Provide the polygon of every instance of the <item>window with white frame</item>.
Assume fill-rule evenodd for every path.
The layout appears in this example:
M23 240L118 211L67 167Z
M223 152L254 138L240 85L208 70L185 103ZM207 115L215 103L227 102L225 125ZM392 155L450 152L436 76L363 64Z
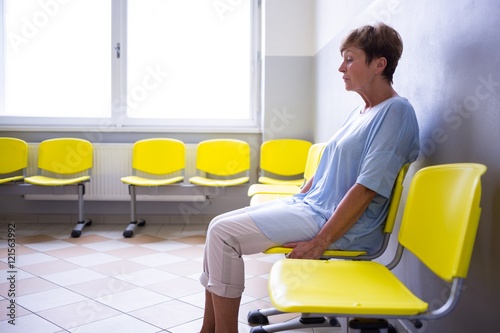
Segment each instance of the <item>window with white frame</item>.
M258 123L257 117L259 94L259 5L257 0L51 0L0 0L0 13L4 21L0 36L3 53L0 62L0 126L55 126L62 127L103 125L112 130L121 129L172 127L202 128L211 127L255 127Z

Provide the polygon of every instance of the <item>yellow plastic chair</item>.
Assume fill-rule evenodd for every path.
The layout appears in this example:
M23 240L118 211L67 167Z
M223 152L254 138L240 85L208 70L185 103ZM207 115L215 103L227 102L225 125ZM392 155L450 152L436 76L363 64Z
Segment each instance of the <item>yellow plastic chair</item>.
M181 182L184 180L185 161L186 157L185 144L181 141L175 139L163 138L153 138L138 141L134 143L132 153L132 175L121 178L121 180L124 184L128 184L131 201L131 221L126 229L123 233L123 237L132 237L136 226L144 226L146 221L142 219L137 220L136 215L136 186L151 187L165 186Z
M58 187L69 186L78 186L78 202L79 206L78 213L79 215L78 222L71 234L72 237L79 237L84 227L92 224L92 220L84 219L84 203L83 199L85 191L85 183L89 181L93 164L93 146L89 141L75 138L58 138L42 141L38 149L38 171L37 175L25 178L25 182L33 185Z
M365 251L347 250L335 250L327 249L323 254L323 259L365 260L372 260L381 256L386 250L393 232L396 220L398 210L403 190L403 183L406 175L409 168L410 164L405 164L399 172L394 185L386 219L384 222L384 236L383 241L379 249L373 253L369 254ZM263 309L253 310L249 312L247 317L249 322L253 324L269 324L268 316L271 316L283 313L275 308L267 308ZM281 246L277 246L268 249L263 253L268 254L289 254L293 249Z
M301 186L304 181L303 175L307 159L308 153L312 143L308 141L296 139L277 139L264 142L261 146L260 159L260 176L257 183L265 184L290 185Z
M373 318L381 318L377 324L380 329L389 327L386 319L400 319L417 328L422 326L424 321L438 319L450 313L458 302L463 282L467 275L480 216L481 178L487 168L482 164L458 163L426 167L417 172L411 182L398 239L398 247L395 257L387 266L371 261L304 260L284 259L275 263L270 273L268 288L272 304L282 312L302 313L301 317L291 321L253 328L251 333L274 332L302 328L339 326L337 318L357 318L348 322L350 327L362 329L374 324ZM448 299L440 308L434 309L424 300L413 294L391 270L398 265L404 250L408 250L439 278L452 284Z
M251 197L250 206L274 200L280 198L290 196L299 192L302 186L306 184L314 175L325 147L327 143L317 143L312 145L309 149L306 162L305 169L303 174L304 178L301 186L294 185L258 184L253 184L249 187L248 194Z
M203 186L222 187L239 185L248 183L249 179L250 161L250 147L248 143L240 140L228 139L213 139L200 142L197 147L196 160L197 175L189 179L190 183Z
M17 138L5 137L0 137L0 184L9 183L23 180L28 164L28 146L26 142Z

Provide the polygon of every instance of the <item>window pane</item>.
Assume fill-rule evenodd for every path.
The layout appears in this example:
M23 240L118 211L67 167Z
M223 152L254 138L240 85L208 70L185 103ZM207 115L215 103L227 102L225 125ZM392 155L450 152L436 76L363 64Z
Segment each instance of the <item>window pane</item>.
M232 1L223 9L214 6L218 2L202 0L128 0L127 89L128 116L135 118L207 119L251 119L251 60L250 56L251 20L251 1Z
M5 65L5 106L0 115L36 117L109 117L111 113L111 0L75 0L69 1L5 0Z

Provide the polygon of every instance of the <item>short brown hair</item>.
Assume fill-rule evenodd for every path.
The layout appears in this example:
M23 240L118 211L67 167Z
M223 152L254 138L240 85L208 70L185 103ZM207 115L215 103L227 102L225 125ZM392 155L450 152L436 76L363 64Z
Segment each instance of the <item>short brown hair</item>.
M366 56L366 63L369 64L376 58L383 57L387 59L387 65L382 74L391 84L393 80L393 75L397 66L403 50L403 43L401 37L397 31L383 23L379 23L373 26L367 25L354 30L345 38L340 47L341 55L348 47L353 46L363 50Z

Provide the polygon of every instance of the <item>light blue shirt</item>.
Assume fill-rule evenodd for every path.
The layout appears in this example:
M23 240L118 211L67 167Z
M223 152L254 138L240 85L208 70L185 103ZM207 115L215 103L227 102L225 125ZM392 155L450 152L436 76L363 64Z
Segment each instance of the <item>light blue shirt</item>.
M360 113L361 107L351 112L343 126L329 141L322 156L311 187L307 193L301 193L279 203L264 205L260 210L258 205L247 210L261 231L272 240L281 243L311 239L323 227L351 187L357 183L369 188L377 193L367 209L356 223L337 241L329 247L339 249L361 249L370 252L376 249L382 240L382 224L385 219L393 186L398 173L403 165L415 161L419 151L419 131L414 109L406 99L401 97L394 97L383 102L364 113ZM306 230L305 235L300 229Z

